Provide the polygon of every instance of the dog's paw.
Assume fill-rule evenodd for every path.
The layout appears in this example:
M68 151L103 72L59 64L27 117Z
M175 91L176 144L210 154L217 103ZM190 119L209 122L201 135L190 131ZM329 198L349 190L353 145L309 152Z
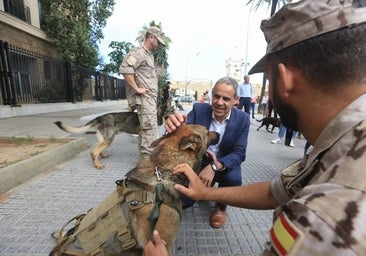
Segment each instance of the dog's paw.
M104 169L104 165L100 164L95 164L95 167L100 170Z

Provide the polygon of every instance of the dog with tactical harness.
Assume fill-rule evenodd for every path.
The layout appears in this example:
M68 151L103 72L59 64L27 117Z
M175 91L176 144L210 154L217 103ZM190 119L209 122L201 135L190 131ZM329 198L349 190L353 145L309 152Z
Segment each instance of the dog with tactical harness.
M127 173L124 179L116 181L117 188L98 205L86 213L74 217L63 226L59 232L53 234L57 241L57 246L51 251L50 256L83 255L142 255L144 246L152 237L152 230L157 229L162 237L167 243L168 250L172 256L172 249L179 227L182 208L179 194L173 187L175 183L185 184L187 180L184 175L179 176L171 174L172 168L181 163L187 163L195 170L199 170L200 164L208 146L218 143L219 134L208 130L202 125L182 125L173 132L165 135L157 140L152 144L153 150L149 157L142 160L131 170ZM76 222L71 228L67 227Z

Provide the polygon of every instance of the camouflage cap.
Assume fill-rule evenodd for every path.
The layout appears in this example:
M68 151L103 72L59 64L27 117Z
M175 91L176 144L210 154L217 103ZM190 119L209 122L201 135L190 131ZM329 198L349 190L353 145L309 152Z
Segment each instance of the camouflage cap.
M366 0L303 0L295 3L286 5L280 9L277 13L270 18L261 21L261 28L267 42L267 50L265 56L254 65L249 72L249 74L264 72L267 58L269 54L283 49L305 40L318 36L322 34L350 26L366 22Z
M159 28L155 26L152 26L147 29L147 33L154 35L158 40L159 42L165 46L166 46L166 44L164 40L164 34L165 33L161 32L160 28Z

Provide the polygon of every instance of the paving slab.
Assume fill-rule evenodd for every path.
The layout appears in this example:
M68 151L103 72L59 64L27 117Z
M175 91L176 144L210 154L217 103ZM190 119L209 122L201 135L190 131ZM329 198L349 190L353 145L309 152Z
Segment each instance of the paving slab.
M58 231L65 223L77 214L84 213L104 199L115 187L115 181L122 178L136 163L138 155L137 142L138 138L128 134L120 133L107 151L109 158L100 160L105 164L105 169L99 170L95 169L90 158L90 148L77 154L72 158L59 163L7 192L7 199L0 206L0 255L7 256L47 256L55 245L54 239L49 235L53 232ZM272 220L272 210L260 211L228 207L228 220L225 226L219 229L212 229L209 224L209 218L214 202L198 202L193 206L183 211L181 223L174 249L174 255L231 255L260 255L264 245L268 238ZM243 184L267 180L277 177L281 169L287 166L302 157L305 140L296 138L294 147L289 147L282 144L270 144L271 140L277 136L278 128L271 134L264 130L256 131L259 123L252 119L248 142L247 157L242 166ZM35 135L39 134L64 137L69 135L50 125L42 126L40 122L51 123L58 120L66 121L80 124L80 117L110 111L105 108L83 111L77 110L56 113L42 114L31 117L22 117L27 120L34 121L33 125L43 131L27 129L15 129L13 133L25 135ZM90 146L96 142L95 134L80 135L86 139ZM22 120L9 118L6 127L16 127ZM4 126L1 119L0 130L2 135ZM14 135L10 131L6 134Z

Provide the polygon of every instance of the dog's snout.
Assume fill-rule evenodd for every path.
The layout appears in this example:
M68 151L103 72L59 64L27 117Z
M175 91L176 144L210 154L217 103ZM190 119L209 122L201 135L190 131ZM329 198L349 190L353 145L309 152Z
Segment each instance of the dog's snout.
M210 131L208 133L209 140L208 141L208 145L214 145L218 143L219 142L220 134L218 132Z

